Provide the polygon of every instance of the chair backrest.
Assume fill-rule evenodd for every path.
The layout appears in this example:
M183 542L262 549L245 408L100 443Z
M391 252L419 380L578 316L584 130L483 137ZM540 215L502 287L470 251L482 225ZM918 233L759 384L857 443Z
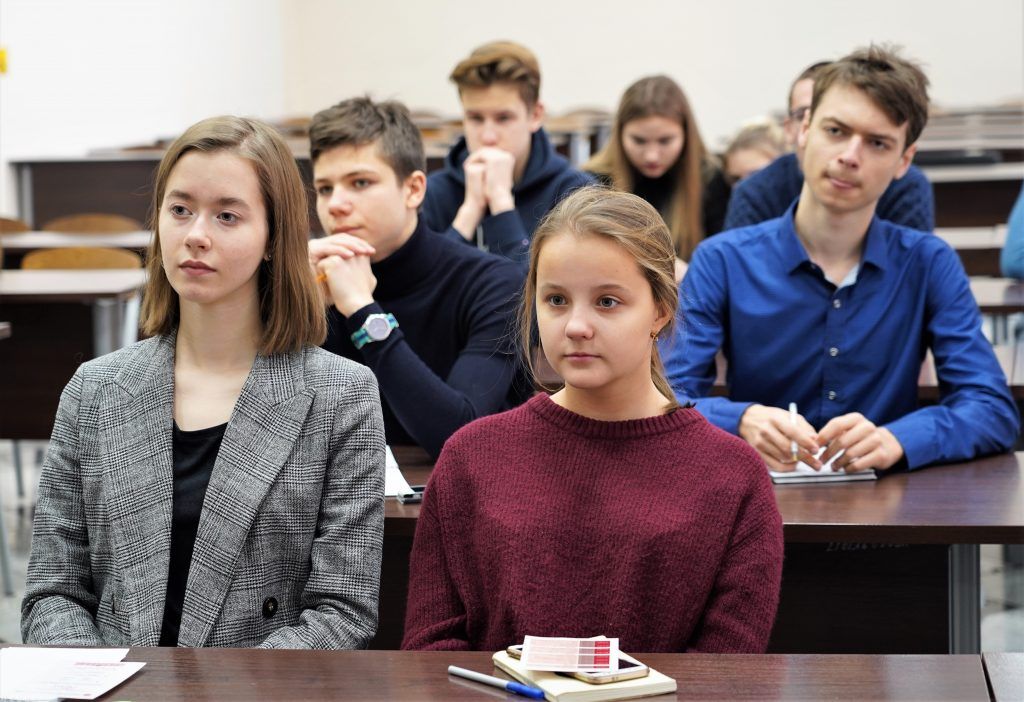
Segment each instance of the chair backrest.
M30 252L23 257L21 267L26 269L137 269L142 267L142 258L137 254L129 250L98 247L70 247L66 248L41 249Z
M30 231L31 227L25 222L21 220L12 218L0 217L0 234L7 233L16 233Z
M42 230L47 231L70 233L114 233L138 231L143 230L144 226L138 221L129 217L115 214L89 213L69 215L50 220L43 225Z

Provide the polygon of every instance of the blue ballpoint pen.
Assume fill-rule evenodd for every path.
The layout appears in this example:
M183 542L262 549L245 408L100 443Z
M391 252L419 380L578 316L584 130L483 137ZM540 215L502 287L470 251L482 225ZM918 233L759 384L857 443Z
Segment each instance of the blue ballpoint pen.
M509 691L522 696L530 698L543 700L545 698L544 693L541 689L529 686L516 682L506 680L459 667L450 665L448 668L448 674L464 678Z

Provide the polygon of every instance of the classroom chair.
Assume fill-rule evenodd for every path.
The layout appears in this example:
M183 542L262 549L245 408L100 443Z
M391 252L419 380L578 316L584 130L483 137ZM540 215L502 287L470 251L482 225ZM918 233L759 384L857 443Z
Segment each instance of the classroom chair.
M24 256L21 267L26 270L57 269L134 269L142 267L142 258L132 250L98 247L68 247L64 248L41 249L32 251Z
M31 227L25 222L19 219L3 217L0 217L0 234L11 233L17 233L30 231Z

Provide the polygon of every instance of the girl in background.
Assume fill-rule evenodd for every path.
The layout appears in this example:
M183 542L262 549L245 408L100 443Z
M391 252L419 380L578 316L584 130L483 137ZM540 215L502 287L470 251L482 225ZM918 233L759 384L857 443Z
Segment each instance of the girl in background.
M610 140L584 167L604 184L642 197L662 215L671 233L676 257L686 262L702 238L721 231L730 190L717 164L707 153L692 110L685 94L679 85L666 75L641 78L626 89L619 103ZM680 279L686 266L679 265L675 274Z

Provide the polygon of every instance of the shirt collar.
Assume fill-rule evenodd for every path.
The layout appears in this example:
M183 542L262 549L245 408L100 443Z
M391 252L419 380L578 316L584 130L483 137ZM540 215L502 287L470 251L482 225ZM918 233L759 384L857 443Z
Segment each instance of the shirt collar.
M779 252L786 272L791 273L800 267L805 262L810 263L809 257L795 230L795 212L799 199L791 204L782 218L779 241ZM860 267L867 263L883 271L889 262L888 249L885 240L884 223L874 214L868 227Z

